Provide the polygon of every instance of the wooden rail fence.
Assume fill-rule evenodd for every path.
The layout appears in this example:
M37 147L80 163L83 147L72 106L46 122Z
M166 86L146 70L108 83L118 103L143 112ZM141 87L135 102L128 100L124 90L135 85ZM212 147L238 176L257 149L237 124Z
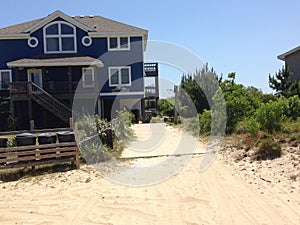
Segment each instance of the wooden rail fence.
M77 169L80 167L79 162L79 150L76 142L66 142L64 143L60 143L39 145L35 145L14 147L0 148L0 170L3 169L21 168L24 167L40 165L54 164L70 162L75 163Z

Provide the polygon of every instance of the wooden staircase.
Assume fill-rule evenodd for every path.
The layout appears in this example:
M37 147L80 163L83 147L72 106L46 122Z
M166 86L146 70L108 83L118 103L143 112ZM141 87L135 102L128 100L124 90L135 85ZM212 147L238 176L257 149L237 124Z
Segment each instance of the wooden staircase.
M72 109L68 107L60 101L55 98L43 89L31 82L28 82L28 89L29 93L33 100L52 113L63 121L67 123L69 122L69 118L72 117Z

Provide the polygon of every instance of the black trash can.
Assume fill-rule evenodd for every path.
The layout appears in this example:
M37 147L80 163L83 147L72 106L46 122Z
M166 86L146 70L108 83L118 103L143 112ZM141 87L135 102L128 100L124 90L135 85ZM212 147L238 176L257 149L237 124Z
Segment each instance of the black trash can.
M22 146L35 145L36 143L36 136L34 134L30 133L23 133L16 135L16 142L17 146Z
M6 138L0 138L0 148L4 148L8 146L7 145L8 139Z
M57 135L59 143L70 142L75 142L75 139L74 132L58 132Z
M57 139L57 138L56 134L53 134L43 133L39 135L38 136L38 141L39 145L47 144L51 144L56 143Z
M30 133L22 133L17 135L16 136L16 142L17 146L23 146L36 145L36 136L34 134ZM35 154L26 154L28 155L23 155L17 157L20 158L35 156ZM32 160L30 160L22 161L28 163ZM24 151L26 151L25 149Z

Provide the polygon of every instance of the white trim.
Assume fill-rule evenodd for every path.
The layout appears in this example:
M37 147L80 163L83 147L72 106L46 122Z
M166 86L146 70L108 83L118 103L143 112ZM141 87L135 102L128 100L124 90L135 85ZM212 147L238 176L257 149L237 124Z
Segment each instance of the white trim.
M25 39L30 38L30 35L28 34L0 34L0 39Z
M129 66L120 66L118 67L108 67L109 81L109 85L110 87L125 86L131 86L131 67ZM121 81L121 69L128 69L129 71L129 84L122 84ZM111 70L112 70L114 69L118 70L118 75L119 83L117 84L111 84Z
M137 37L142 36L142 39L144 47L144 51L146 51L147 45L148 36L148 32L146 31L144 32L110 32L88 32L88 35L93 38L106 37L104 38L112 37L116 37L120 36Z
M300 50L300 46L297 47L292 49L276 57L279 59L285 61L285 58L290 55Z
M0 80L1 86L0 84L0 90L9 90L10 89L9 85L7 89L2 89L1 85L2 86L2 77L1 73L4 72L9 72L9 78L11 83L12 81L12 71L8 69L4 69L6 70L0 70Z
M82 68L82 82L83 80L82 86L85 88L91 88L95 87L95 76L94 72L95 74L94 68L88 67L84 67L86 68ZM89 85L85 85L85 71L88 71L86 70L91 70L92 72L92 80L93 84Z
M128 31L130 32L88 32L88 35L91 37L106 37L111 36L109 37L118 36L142 36L147 35L148 32L132 32Z
M88 47L92 45L92 38L88 36L84 36L81 41L83 45L83 46ZM88 39L89 41L89 43L87 43L89 44L85 43L85 39Z
M45 62L27 63L7 63L7 66L10 67L34 67L51 66L93 66L93 65L98 67L102 67L104 66L102 62L101 61L95 62L86 62L82 61L84 62Z
M77 53L77 42L76 27L72 24L68 23L64 21L53 21L43 28L44 49L44 53L47 54L66 53ZM47 51L47 38L58 38L59 42L59 51ZM70 51L65 51L63 50L62 39L64 38L73 38L74 40L74 50ZM58 28L58 34L46 34L47 27L57 24ZM71 27L73 30L73 34L62 34L61 28L62 24L64 24Z
M112 92L108 93L100 93L100 96L114 96L118 95L122 96L127 95L143 95L146 93L142 92Z
M95 30L85 25L69 16L58 10L57 10L37 23L23 31L25 33L31 33L37 30L58 17L59 17L68 22L78 27L87 32L90 31L91 31Z
M29 47L34 48L38 46L39 42L37 38L35 37L30 37L27 41L27 43ZM32 39L33 40L35 41L35 44L31 44Z
M107 37L108 49L110 51L121 51L128 50L126 51L130 50L131 46L130 45L130 37L128 36L109 36L111 37ZM110 48L110 38L117 38L117 47L115 48ZM120 39L122 38L127 38L128 43L127 41L127 43L128 47L126 48L123 47L122 49L121 45L121 41Z

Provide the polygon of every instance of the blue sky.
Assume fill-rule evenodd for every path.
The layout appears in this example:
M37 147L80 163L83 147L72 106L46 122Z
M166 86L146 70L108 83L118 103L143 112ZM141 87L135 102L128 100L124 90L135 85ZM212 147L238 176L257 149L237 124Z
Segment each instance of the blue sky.
M278 55L300 45L300 0L259 0L246 1L234 0L196 0L178 1L174 0L130 1L114 1L92 0L77 1L73 0L53 0L49 1L37 0L11 0L3 2L0 17L0 28L34 19L46 16L58 9L69 15L98 15L143 28L149 30L149 40L165 41L180 45L190 50L199 56L203 62L208 62L217 72L226 75L234 70L237 74L237 81L247 86L255 86L266 92L272 91L268 88L268 73L274 74L284 63L277 59ZM181 72L162 67L160 75L178 84Z

